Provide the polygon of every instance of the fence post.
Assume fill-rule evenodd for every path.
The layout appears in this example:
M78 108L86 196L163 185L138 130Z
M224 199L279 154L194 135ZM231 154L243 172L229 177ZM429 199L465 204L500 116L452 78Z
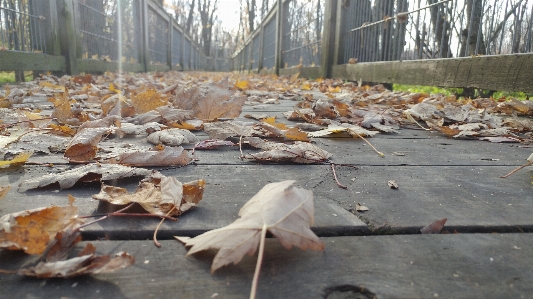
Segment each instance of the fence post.
M337 24L335 32L335 38L334 61L334 65L343 64L345 60L344 56L345 36L343 29L345 22L347 9L342 5L337 5L337 10L336 14L337 18Z
M336 35L337 15L337 10L338 0L331 0L325 1L324 26L324 31L322 37L322 47L321 64L320 73L323 78L327 78L331 77L332 70L332 66L334 62L335 50L339 46L336 46L337 40L335 39Z
M144 71L147 72L149 71L150 60L149 49L149 37L148 8L148 3L146 3L150 0L142 0L141 3L141 11L142 37L142 46L141 50L143 58L144 67Z
M61 54L65 57L66 63L66 73L70 75L76 75L78 72L77 60L78 56L77 50L79 41L79 37L76 33L75 20L75 8L76 0L57 0L58 18L58 31L60 48Z
M167 63L169 67L169 70L172 70L172 64L173 44L173 19L171 15L169 13L168 15L168 38L167 57Z
M281 43L282 39L282 18L286 17L282 14L282 4L283 0L277 0L276 7L277 7L276 16L276 34L275 39L276 37L275 52L275 59L274 64L275 74L279 76L279 71L281 67L282 62L282 58L281 53L282 47Z

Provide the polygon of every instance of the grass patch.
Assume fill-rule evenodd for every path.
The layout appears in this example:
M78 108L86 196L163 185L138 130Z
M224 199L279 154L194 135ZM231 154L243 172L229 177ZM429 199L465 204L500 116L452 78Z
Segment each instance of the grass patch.
M443 94L448 96L453 95L459 94L463 92L463 88L441 88L433 86L410 85L397 84L393 84L393 91L401 91L418 92L432 94Z
M408 85L398 84L393 84L393 90L396 91L422 92L430 94L443 94L447 96L454 95L463 94L463 88L441 88L433 86ZM495 99L500 99L504 98L508 99L512 98L520 100L528 100L533 97L533 93L519 92L496 91L492 96ZM476 97L478 94L476 91Z
M11 83L12 83L16 82L15 77L15 72L0 72L0 84ZM29 81L33 80L33 72L31 71L24 71L25 81Z

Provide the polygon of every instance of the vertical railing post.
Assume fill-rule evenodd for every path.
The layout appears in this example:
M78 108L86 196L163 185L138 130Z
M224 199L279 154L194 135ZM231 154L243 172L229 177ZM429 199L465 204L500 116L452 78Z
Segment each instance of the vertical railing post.
M259 42L259 49L258 58L257 73L260 73L263 68L263 60L264 52L263 54L264 36L264 24L261 24L260 26L259 37L258 36Z
M283 0L277 0L276 7L276 32L275 39L276 37L275 50L275 56L274 66L275 74L279 76L279 71L281 67L282 61L281 53L282 49L282 18L287 17L282 15L282 4Z
M337 15L337 10L338 0L330 0L325 2L324 25L324 31L322 37L322 47L321 66L320 73L323 78L327 78L331 77L332 70L332 66L334 62L335 50L337 48L336 44L337 40L335 39L336 35Z
M143 32L142 41L142 52L144 67L144 71L147 72L149 71L150 60L149 45L149 33L148 10L148 3L146 3L150 0L142 0L141 3L141 14L142 34Z
M167 15L168 27L168 38L167 57L167 65L169 66L169 70L172 70L172 64L173 44L173 23L172 25L173 20L172 16L169 14Z
M58 25L59 31L58 31L60 50L61 54L66 58L66 73L70 75L74 75L78 73L77 58L78 60L78 51L79 35L77 35L77 31L75 25L75 4L77 4L76 0L59 0L56 2L58 11L57 15L58 19Z
M334 61L334 65L343 64L345 60L344 55L345 37L345 33L343 32L343 28L345 23L347 10L343 5L337 5L337 9L336 16L337 16L336 23L337 24L335 32L335 38Z

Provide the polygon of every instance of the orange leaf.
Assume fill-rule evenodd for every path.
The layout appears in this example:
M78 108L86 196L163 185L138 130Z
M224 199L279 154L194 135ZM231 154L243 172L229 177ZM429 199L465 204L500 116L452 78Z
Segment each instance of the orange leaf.
M167 96L160 94L157 90L153 89L149 89L131 97L132 104L134 107L136 112L140 114L153 110L159 107L167 105L168 101Z

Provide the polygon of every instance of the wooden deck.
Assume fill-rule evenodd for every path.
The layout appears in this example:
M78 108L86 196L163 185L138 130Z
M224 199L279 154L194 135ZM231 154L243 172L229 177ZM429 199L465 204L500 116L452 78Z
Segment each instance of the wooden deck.
M68 279L43 280L0 274L0 298L248 298L256 259L248 256L239 264L225 267L211 275L209 270L213 255L209 253L188 257L182 244L172 239L174 235L191 236L234 222L240 207L267 183L291 179L297 179L297 185L313 191L315 199L315 224L312 228L326 244L325 252L286 250L274 239L267 240L264 263L259 282L258 298L533 298L533 199L530 170L526 169L506 179L499 178L524 162L532 149L516 144L497 144L480 141L449 139L436 132L402 128L399 135L379 134L369 141L387 156L381 158L359 138L315 138L316 144L333 154L332 162L346 165L335 167L340 180L348 189L340 189L333 179L330 165L261 164L251 161L241 161L237 148L225 148L209 151L196 151L197 163L185 167L160 170L166 176L174 176L183 182L203 178L207 181L204 197L198 207L186 213L177 222L165 221L158 235L163 247L157 249L150 240L159 219L111 218L86 228L82 236L95 244L100 253L128 252L136 257L136 264L126 269L107 274ZM67 202L67 194L73 194L82 216L107 211L109 207L90 198L101 189L99 183L77 185L65 191L49 188L19 192L14 187L0 204L1 214ZM35 166L1 169L0 185L17 186L22 180L75 167L64 163L61 157L33 156L31 161L55 163L55 167ZM0 254L0 269L17 269L29 261L21 253L2 250ZM292 107L294 101L284 101L280 104L258 107L245 106L242 114L259 113L278 115ZM420 228L443 217L448 219L442 235L420 235ZM139 179L124 179L116 184L133 190ZM356 203L365 204L370 210L363 213L355 212ZM396 180L400 186L396 191L388 187L388 180Z

